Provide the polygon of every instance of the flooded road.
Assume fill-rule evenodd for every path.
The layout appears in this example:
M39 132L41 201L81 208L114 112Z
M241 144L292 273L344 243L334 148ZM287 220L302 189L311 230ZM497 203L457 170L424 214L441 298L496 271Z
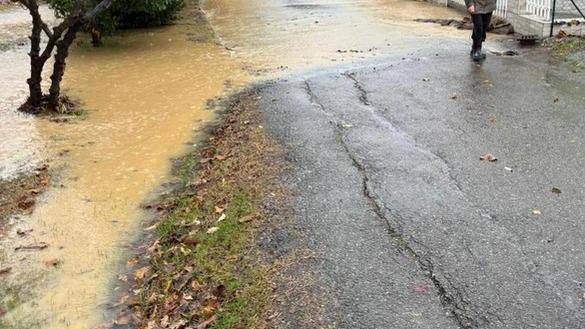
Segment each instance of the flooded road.
M241 57L270 73L286 71L294 73L315 68L356 63L371 59L418 49L423 45L441 45L445 37L461 39L464 43L470 35L469 31L459 31L452 28L413 22L413 18L461 18L462 14L450 9L419 2L403 0L373 0L351 1L327 0L316 1L254 0L206 0L203 7L210 18L212 25L225 45L236 52Z
M88 329L101 321L100 308L109 301L109 284L114 278L117 264L128 255L127 246L140 228L140 220L147 215L140 210L140 203L170 177L170 160L185 152L199 128L214 118L213 113L206 109L207 100L232 92L254 81L344 64L350 64L417 49L422 43L440 46L443 38L458 38L464 43L469 33L432 25L413 23L412 18L441 18L462 16L457 12L423 3L394 0L301 2L276 0L208 0L203 5L219 40L205 36L206 31L188 20L171 27L121 33L108 40L105 48L93 49L82 45L73 52L65 78L68 94L82 101L86 114L68 123L57 123L18 114L13 110L25 97L27 59L22 52L0 52L2 79L0 117L1 158L0 173L5 174L22 170L36 158L42 161L45 148L52 167L63 167L53 186L31 216L16 221L13 232L33 230L27 237L10 236L2 244L4 256L0 260L15 265L9 280L28 286L33 277L36 294L23 299L5 318L12 327ZM49 249L34 253L11 253L15 246L41 242L49 244ZM13 24L9 15L0 14L0 31ZM26 13L20 9L20 24L26 27ZM48 267L55 259L60 264L55 268ZM25 36L25 29L17 38Z

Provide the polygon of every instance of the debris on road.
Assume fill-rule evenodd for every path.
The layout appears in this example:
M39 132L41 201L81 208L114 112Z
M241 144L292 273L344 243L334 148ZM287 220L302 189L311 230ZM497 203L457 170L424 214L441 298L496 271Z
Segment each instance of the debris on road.
M429 286L426 284L423 283L415 285L414 290L416 292L420 294L428 294L430 290Z
M61 264L59 259L52 259L43 262L46 267L56 267Z
M489 153L486 154L481 156L480 159L481 161L496 162L498 160L493 154Z
M47 243L41 242L41 243L23 246L16 247L15 249L16 251L25 250L41 250L45 249L49 246Z
M7 274L9 274L12 270L11 266L6 268L0 268L0 276Z

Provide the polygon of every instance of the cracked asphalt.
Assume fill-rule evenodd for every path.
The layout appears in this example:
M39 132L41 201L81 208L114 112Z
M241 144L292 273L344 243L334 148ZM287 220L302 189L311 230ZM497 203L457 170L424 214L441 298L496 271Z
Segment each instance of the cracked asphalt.
M293 169L286 183L293 192L295 224L306 238L302 242L317 255L317 261L305 264L307 270L318 274L318 283L322 288L328 326L338 328L585 328L585 222L583 218L585 195L585 129L585 77L547 60L540 50L526 50L516 57L490 56L482 67L469 63L467 49L461 44L420 51L404 58L392 58L342 72L323 72L271 82L260 88L261 104L269 133L287 148ZM494 153L498 162L480 161L480 155Z

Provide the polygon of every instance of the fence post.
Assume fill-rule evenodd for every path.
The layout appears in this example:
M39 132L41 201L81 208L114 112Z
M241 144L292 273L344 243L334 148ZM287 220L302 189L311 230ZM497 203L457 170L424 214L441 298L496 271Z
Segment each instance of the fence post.
M552 0L552 7L551 20L550 33L550 37L553 37L554 22L555 18L556 8L556 0Z

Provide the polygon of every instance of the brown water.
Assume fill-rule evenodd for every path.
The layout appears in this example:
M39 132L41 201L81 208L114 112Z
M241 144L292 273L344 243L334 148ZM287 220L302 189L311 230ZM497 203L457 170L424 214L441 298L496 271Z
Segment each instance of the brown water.
M171 27L124 33L109 40L108 45L100 49L79 48L74 51L65 80L69 94L82 100L87 113L82 119L60 124L15 114L12 108L24 98L23 69L16 69L13 82L3 78L7 95L14 95L12 103L2 102L5 109L0 115L2 122L12 122L17 116L24 124L9 128L0 126L0 134L22 134L29 137L18 144L48 149L55 167L67 166L30 218L17 221L15 229L34 229L27 238L11 237L3 243L7 261L16 266L11 279L34 278L41 287L36 296L10 313L7 318L16 327L68 328L85 329L101 321L99 308L108 302L108 282L114 279L115 267L127 254L126 246L140 228L140 219L147 215L140 211L139 204L163 182L169 179L170 159L186 151L201 125L213 119L213 113L205 109L207 100L225 94L227 80L234 90L255 80L269 78L347 63L353 63L417 48L420 42L440 44L433 36L464 38L468 33L410 21L415 17L456 17L461 16L449 10L424 4L398 0L338 1L326 0L309 3L279 0L206 0L205 9L222 43L189 41L200 29L184 23ZM43 251L30 254L10 253L15 245L44 242L51 246ZM10 64L0 64L0 73L8 72L15 67L26 67L26 60L9 53ZM33 158L31 154L9 145L15 155L9 154L10 160ZM58 259L61 266L49 270L44 261ZM7 19L0 15L0 25L7 25Z
M461 18L462 14L451 9L431 5L427 3L404 0L371 0L351 1L329 0L306 1L284 0L205 0L204 8L222 41L242 58L267 72L280 74L284 71L297 72L320 67L327 67L361 62L379 57L400 53L419 48L423 45L440 47L446 37L457 38L465 42L470 33L432 24L422 24L413 22L413 18Z

